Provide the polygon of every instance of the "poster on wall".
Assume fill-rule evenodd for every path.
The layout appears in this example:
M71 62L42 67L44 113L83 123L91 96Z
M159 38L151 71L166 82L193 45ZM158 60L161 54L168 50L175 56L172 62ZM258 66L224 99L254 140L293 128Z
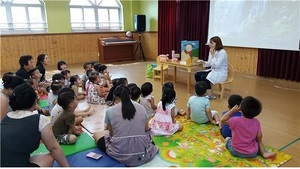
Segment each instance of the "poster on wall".
M179 60L184 61L188 61L186 60L191 59L192 63L193 61L197 61L199 56L199 41L190 41L185 40L181 41L181 59Z

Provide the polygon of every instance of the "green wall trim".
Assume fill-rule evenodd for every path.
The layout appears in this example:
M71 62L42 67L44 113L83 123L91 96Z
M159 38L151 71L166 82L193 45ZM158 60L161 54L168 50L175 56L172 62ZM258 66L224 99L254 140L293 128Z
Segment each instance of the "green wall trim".
M70 14L69 5L70 0L65 0L61 1L55 0L44 0L46 9L47 20L48 24L48 33L64 33L71 32Z

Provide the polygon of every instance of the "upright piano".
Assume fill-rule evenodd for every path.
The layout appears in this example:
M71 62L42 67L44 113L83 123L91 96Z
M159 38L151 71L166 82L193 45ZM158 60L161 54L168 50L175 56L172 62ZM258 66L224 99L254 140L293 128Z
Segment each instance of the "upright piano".
M132 38L124 37L109 37L107 38L101 38L98 40L99 56L99 62L101 63L105 63L115 61L132 60L134 57L134 45L135 45L137 41Z

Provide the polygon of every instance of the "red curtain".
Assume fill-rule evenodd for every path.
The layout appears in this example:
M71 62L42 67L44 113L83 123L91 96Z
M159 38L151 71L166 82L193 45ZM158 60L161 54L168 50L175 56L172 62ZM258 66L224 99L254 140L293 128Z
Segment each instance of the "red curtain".
M183 0L179 2L178 13L178 19L176 33L176 52L180 54L181 48L181 41L184 40L198 40L199 42L199 58L202 59L207 60L208 56L208 49L209 49L207 45L205 45L207 42L208 31L209 7L209 1L183 1Z
M263 49L259 49L258 52L258 58L257 75L259 76L270 77L300 82L300 52L298 51L291 51L275 50Z
M175 32L176 24L176 13L177 1L175 0L166 1L164 0L159 0L158 5L158 55L161 54L169 54L170 57L171 55L171 50L175 49L175 44L176 30Z
M171 50L175 50L176 54L181 52L181 40L199 40L199 58L207 59L208 55L208 47L204 45L207 43L208 29L209 7L209 1L196 1L170 0L172 1L159 0L158 5L158 54L169 54L171 57Z

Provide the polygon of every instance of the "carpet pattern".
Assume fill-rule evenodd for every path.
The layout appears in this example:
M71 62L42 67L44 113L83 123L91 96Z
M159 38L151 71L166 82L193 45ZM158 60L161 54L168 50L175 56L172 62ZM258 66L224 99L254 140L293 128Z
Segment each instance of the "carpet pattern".
M183 167L273 167L280 166L292 158L291 155L286 154L274 148L266 146L266 150L278 153L275 158L265 159L260 156L253 158L240 158L232 156L226 148L225 145L225 140L221 135L218 127L211 124L197 124L193 122L187 120L183 117L177 117L176 121L180 122L184 127L183 131L176 133L171 136L154 136L153 140L160 150L159 155L164 161Z

